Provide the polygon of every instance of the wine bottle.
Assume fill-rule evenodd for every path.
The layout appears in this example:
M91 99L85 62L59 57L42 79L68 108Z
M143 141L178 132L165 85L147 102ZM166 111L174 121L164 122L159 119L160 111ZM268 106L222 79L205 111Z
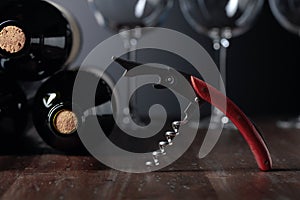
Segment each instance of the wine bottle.
M63 151L67 153L78 153L85 152L85 150L78 134L78 130L84 128L84 122L88 115L92 115L96 109L86 107L72 100L73 87L78 70L64 70L66 71L61 71L55 74L45 81L38 90L34 100L33 115L33 121L37 131L44 141L55 149ZM106 105L110 106L112 91L110 83L111 83L110 79L105 75L100 78L95 74L87 71L81 71L80 75L88 83L90 81L97 81L98 83L95 96L95 106ZM87 83L86 87L91 87Z
M0 153L8 153L6 152L12 153L17 151L21 144L20 145L21 140L20 140L22 132L24 132L27 122L27 102L26 97L20 86L9 77L5 74L0 72L0 133L1 137L0 144Z
M70 13L60 6L52 2L40 0L2 0L0 4L0 61L2 69L16 78L20 80L40 80L54 73L68 65L75 57L79 49L80 43L80 33L78 25Z

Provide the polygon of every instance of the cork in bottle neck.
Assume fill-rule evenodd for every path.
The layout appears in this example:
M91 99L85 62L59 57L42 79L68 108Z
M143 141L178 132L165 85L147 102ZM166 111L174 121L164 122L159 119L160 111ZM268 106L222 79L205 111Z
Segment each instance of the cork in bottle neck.
M53 122L54 124L55 129L60 133L66 135L72 134L77 129L78 125L78 120L74 112L67 110L61 110L63 111L59 111L54 118Z
M20 52L24 47L25 46L26 38L24 31L19 27L14 25L6 25L8 26L4 26L0 31L0 48L8 53L12 53L11 54Z

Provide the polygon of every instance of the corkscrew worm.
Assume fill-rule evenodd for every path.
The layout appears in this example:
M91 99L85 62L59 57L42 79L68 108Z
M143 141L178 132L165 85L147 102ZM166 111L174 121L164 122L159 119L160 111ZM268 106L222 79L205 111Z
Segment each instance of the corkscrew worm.
M156 88L166 88L165 85L170 89L174 90L184 97L188 99L190 103L185 110L185 115L184 119L172 123L172 130L165 133L165 140L159 141L157 150L152 153L154 159L145 163L149 166L154 165L159 165L159 157L166 155L166 148L173 144L173 140L179 133L179 127L189 122L189 117L193 114L194 106L198 104L200 107L203 103L207 102L216 107L220 110L233 122L240 132L241 134L248 144L256 160L259 169L266 172L272 168L272 162L270 154L266 144L260 132L239 107L231 100L222 93L212 86L196 77L183 72L181 72L170 67L166 68L162 68L155 66L147 65L147 75L152 74L158 75L160 78L160 82L155 85ZM131 77L142 75L130 71L132 69L141 65L142 64L114 57L112 59L126 69L124 76ZM193 94L188 90L180 89L178 85L187 80L193 88L195 94ZM226 102L226 106L223 106L222 102Z

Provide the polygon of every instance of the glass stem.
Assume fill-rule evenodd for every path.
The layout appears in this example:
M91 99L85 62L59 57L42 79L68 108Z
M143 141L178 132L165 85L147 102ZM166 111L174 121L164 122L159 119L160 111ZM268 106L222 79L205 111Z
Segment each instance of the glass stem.
M228 48L230 44L228 40L229 39L222 38L221 39L217 39L212 42L214 42L213 47L217 55L216 57L220 72L222 79L223 80L219 80L219 88L217 89L221 89L222 85L222 81L225 88L226 90L226 74L227 56L227 48Z
M131 61L136 61L137 59L137 54L136 50L137 46L137 39L135 38L129 38L129 42L128 40L129 46L127 50L128 54L127 52L127 59Z
M226 75L227 53L227 48L228 48L230 44L228 39L224 38L217 38L213 40L213 47L217 55L216 54L216 58L218 65L219 69L222 80L220 79L219 78L218 85L218 89L221 90L224 85L224 89L226 90ZM216 108L215 107L213 111L217 118L221 118L223 115L223 113ZM219 120L221 119L217 119L215 120Z
M133 61L137 61L137 54L136 50L137 46L137 39L133 37L129 38L129 46L127 51L129 52L127 54L128 60ZM134 119L137 114L137 95L135 92L135 97L134 95L131 99L131 103L129 105L130 110L133 117L134 117ZM128 85L128 89L129 93L130 93L135 90L137 86L136 79L134 78L132 79L130 79Z
M222 77L225 89L226 89L227 82L226 81L226 77L227 79L226 74L227 74L226 72L227 53L227 49L229 45L229 41L226 39L222 39L220 42L221 46L220 44L219 57L219 64L221 76ZM226 44L227 45L223 44L222 44L222 40L224 44L225 42ZM221 82L219 86L221 87Z
M138 39L141 37L141 29L138 27L134 29L125 29L121 30L120 34L123 40L124 46L125 50L126 48L127 55L127 59L131 61L136 61L137 59L137 51L136 53ZM137 81L134 79L129 79L127 83L127 92L128 90L127 97L132 99L131 100L131 102L129 98L129 108L131 115L132 113L133 119L137 114L137 94L133 97L130 96L131 92L135 90L137 86Z

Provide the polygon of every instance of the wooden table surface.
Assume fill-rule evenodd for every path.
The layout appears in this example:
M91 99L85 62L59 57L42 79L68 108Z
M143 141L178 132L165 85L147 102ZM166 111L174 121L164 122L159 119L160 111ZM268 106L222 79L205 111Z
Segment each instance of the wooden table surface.
M269 147L273 161L274 170L269 172L260 172L248 147L238 132L234 131L223 131L221 138L211 153L203 159L198 159L197 155L200 146L195 142L187 152L176 162L160 171L141 174L134 174L121 172L107 168L92 157L88 156L70 156L54 153L18 156L6 155L0 156L0 199L298 199L300 195L300 130L282 130L275 127L275 120L261 119L256 122L264 131L264 135Z

